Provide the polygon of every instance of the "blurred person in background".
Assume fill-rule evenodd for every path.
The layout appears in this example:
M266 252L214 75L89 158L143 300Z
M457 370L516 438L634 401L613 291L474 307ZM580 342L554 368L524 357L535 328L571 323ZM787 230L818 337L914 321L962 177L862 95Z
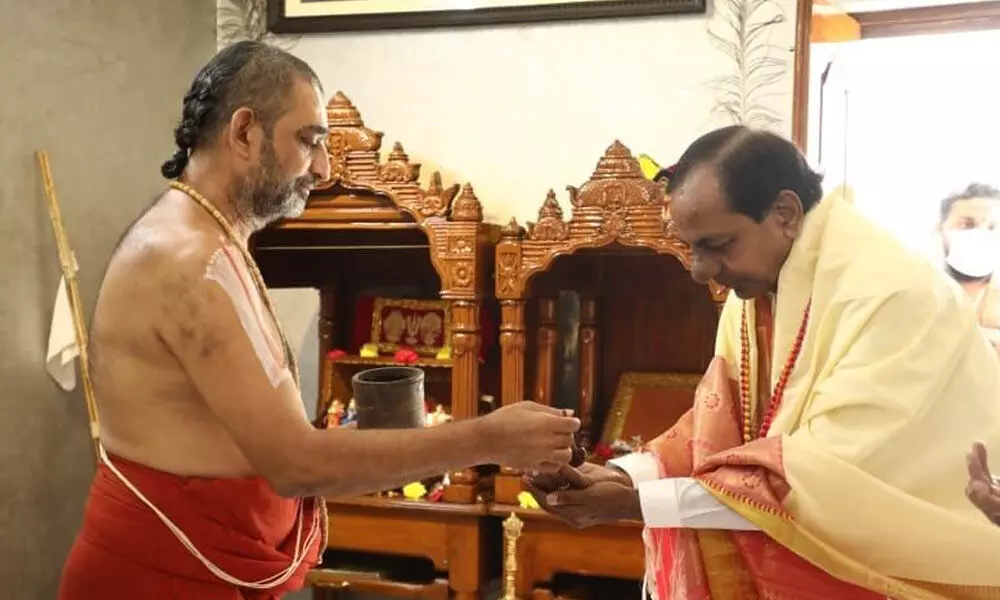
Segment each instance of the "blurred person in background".
M941 203L939 227L946 270L962 289L974 305L981 329L1000 355L1000 292L993 278L996 267L1000 262L1000 233L995 229L1000 216L1000 190L980 183L972 183L963 191L944 198Z

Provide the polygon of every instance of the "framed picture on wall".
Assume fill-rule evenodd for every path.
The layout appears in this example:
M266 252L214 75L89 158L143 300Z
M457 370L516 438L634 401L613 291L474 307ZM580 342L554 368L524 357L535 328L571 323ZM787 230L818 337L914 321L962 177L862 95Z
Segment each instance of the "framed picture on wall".
M547 21L631 17L706 12L706 0L268 0L268 29L274 33L315 33L361 30L444 27L540 22Z
M671 427L693 404L696 389L702 379L702 375L682 373L649 373L627 372L622 374L618 382L614 399L602 431L601 442L609 447L621 440L628 443L634 440L639 444L649 442Z

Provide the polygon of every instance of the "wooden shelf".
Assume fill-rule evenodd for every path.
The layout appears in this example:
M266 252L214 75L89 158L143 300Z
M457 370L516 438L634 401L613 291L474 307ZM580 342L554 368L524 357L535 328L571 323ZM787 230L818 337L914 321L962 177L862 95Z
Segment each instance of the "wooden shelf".
M500 517L506 517L512 512L522 519L550 521L556 523L562 523L561 520L547 513L541 509L531 508L523 508L518 505L514 505L498 503L492 503L487 508L489 514ZM606 524L605 526L643 529L644 525L641 521L624 520Z
M381 366L408 366L424 368L451 369L453 364L451 359L444 360L435 358L421 357L415 362L409 363L402 363L395 361L391 356L367 357L362 357L355 355L348 355L331 360L335 365L368 366L374 367Z
M358 221L344 222L338 221L335 215L331 218L317 217L316 213L319 212L315 207L311 207L311 213L307 216L274 224L275 229L288 230L315 229L330 230L347 230L354 231L358 230L397 231L407 230L420 231L420 224L413 222L403 222L391 223L385 222L369 223Z
M351 507L421 511L427 512L485 516L489 514L489 505L485 503L461 504L445 502L432 502L424 500L412 500L398 497L390 498L379 496L353 496L349 497L337 497L327 498L328 505L335 505Z
M355 575L339 570L318 568L310 571L307 576L307 583L316 589L338 592L356 592L372 594L381 597L404 598L419 600L447 600L449 596L448 580L439 578L426 584L402 582L382 579L376 576L370 577L363 573Z

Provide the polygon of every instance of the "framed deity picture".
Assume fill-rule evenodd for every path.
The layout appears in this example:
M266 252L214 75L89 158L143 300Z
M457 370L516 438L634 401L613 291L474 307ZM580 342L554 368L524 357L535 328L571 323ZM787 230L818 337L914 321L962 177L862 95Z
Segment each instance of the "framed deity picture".
M268 29L274 33L316 33L358 30L445 27L538 22L546 21L630 17L706 12L706 0L266 0L268 7Z
M424 300L389 298L375 298L373 305L371 327L371 343L377 344L380 352L391 353L403 348L411 349L421 355L433 356L445 346L450 344L451 330L449 303L443 300Z
M670 428L693 404L695 391L702 378L699 374L625 372L619 378L614 399L603 429L601 442L609 447L619 440L629 443L646 443Z

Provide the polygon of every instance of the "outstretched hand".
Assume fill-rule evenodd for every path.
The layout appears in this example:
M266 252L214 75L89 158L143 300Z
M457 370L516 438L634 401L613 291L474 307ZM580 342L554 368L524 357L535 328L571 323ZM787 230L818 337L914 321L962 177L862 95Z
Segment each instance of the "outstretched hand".
M528 401L521 401L502 407L480 419L482 442L490 452L492 462L520 470L533 470L554 471L571 461L575 444L573 435L580 429L580 421L572 416L572 411L552 407Z
M988 468L986 447L981 443L976 443L966 457L969 476L969 480L966 490L966 494L970 501L988 518L996 525L1000 525L1000 487L993 478Z
M543 509L574 527L581 528L624 519L641 520L641 510L637 492L633 489L631 479L623 472L589 463L585 463L578 468L566 465L553 472L535 474L524 478L523 485Z

